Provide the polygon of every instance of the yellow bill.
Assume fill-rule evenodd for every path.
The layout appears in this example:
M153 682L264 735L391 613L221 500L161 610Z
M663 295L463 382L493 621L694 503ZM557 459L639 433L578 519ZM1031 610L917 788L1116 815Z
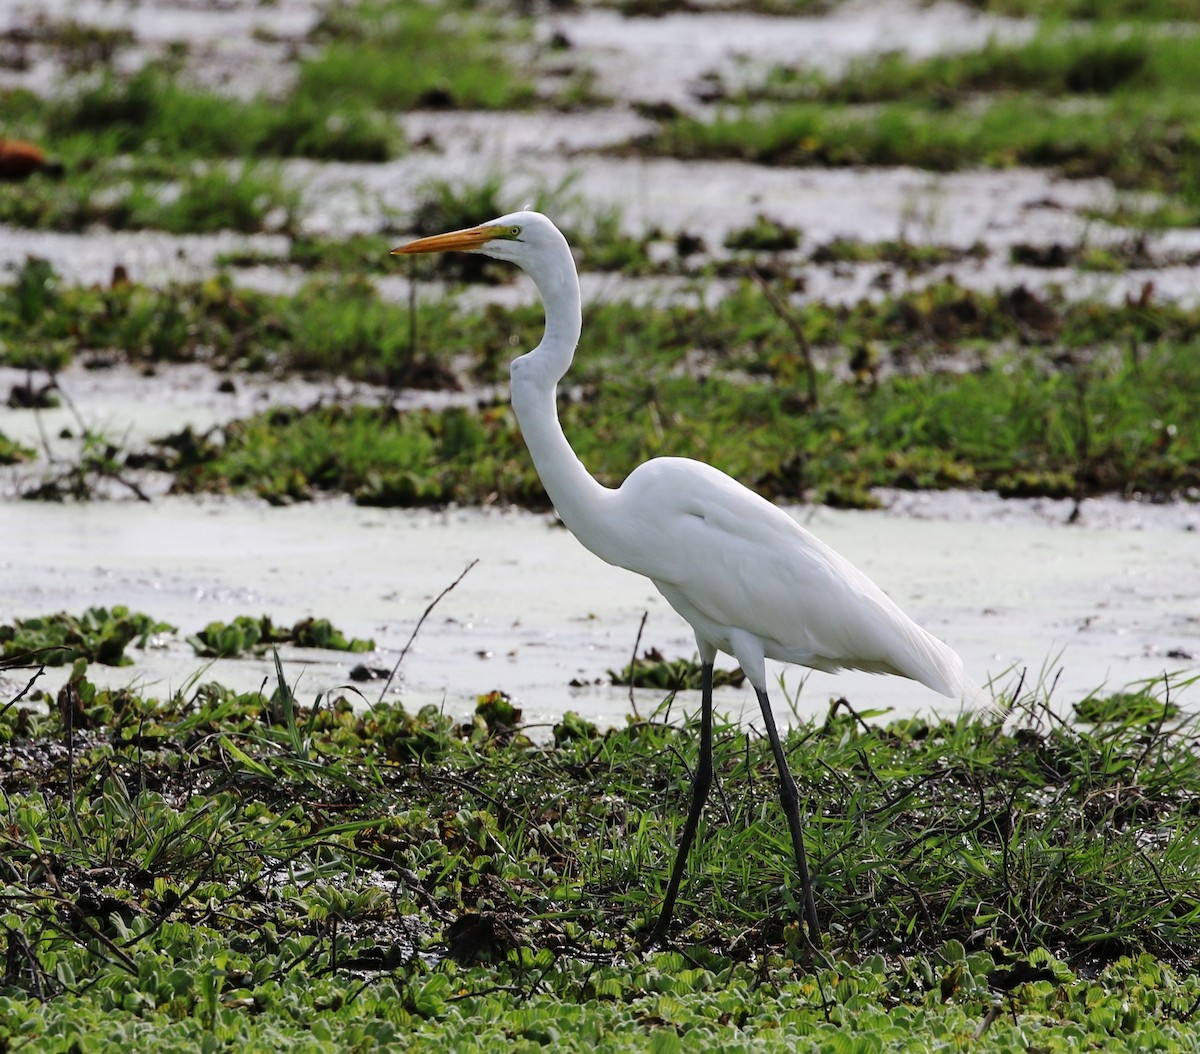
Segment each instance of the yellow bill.
M474 227L438 235L422 238L391 250L391 254L408 254L450 251L469 251L478 249L494 238L509 236L510 228L491 225L481 225Z

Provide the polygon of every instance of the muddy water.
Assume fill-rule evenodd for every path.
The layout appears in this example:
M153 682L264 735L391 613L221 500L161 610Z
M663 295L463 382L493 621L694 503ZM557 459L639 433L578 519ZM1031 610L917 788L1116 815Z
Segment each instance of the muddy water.
M937 176L908 169L826 171L767 168L735 162L716 163L613 157L593 153L655 128L629 104L665 101L693 105L696 82L712 72L728 85L758 75L771 63L805 64L833 72L861 56L899 48L917 57L1029 36L1034 27L1027 21L995 18L952 3L860 2L841 4L822 17L773 18L726 12L676 14L660 19L625 19L613 11L581 10L540 18L536 26L542 40L557 32L573 45L552 59L593 70L613 105L584 112L465 113L415 112L397 115L410 143L421 145L392 162L374 165L290 162L283 169L303 194L302 228L335 236L377 230L411 214L433 181L463 188L497 177L506 208L541 199L566 224L587 225L598 212L615 211L631 235L659 229L668 243L681 232L697 235L720 257L725 236L763 214L801 230L803 252L836 237L988 246L985 261L933 272L912 281L922 283L953 273L958 281L981 288L1062 285L1069 295L1118 299L1137 294L1151 277L1159 298L1195 301L1198 267L1181 267L1115 276L1014 268L1008 261L1013 243L1103 245L1131 234L1085 218L1086 211L1110 207L1118 195L1106 180L1065 181L1038 171L966 172ZM122 68L151 59L175 39L188 42L188 75L236 95L281 90L278 82L325 5L317 0L198 2L194 0L21 0L0 10L0 29L30 27L40 14L133 31L137 41L121 51ZM237 251L285 259L289 241L280 235L173 236L154 232L59 234L0 228L0 281L29 255L43 256L70 283L107 282L118 263L137 281L154 284L205 277L216 269L218 256ZM882 267L809 268L809 294L840 302L877 294ZM35 47L30 69L0 76L50 93L65 84L64 71ZM294 290L305 277L282 266L235 272L235 281L272 291ZM1196 252L1200 247L1195 231L1148 237L1150 252ZM381 279L397 275L396 264L380 260ZM406 296L402 280L388 283L389 295Z
M115 67L122 72L135 72L149 61L171 56L173 44L183 45L189 79L201 85L245 97L265 92L279 94L287 88L294 75L296 53L320 17L323 5L313 0L272 0L268 3L191 0L8 0L0 6L0 33L37 27L41 22L70 22L111 30L128 30L135 40L115 53ZM23 62L0 70L0 85L26 88L49 96L62 91L69 78L61 55L53 49L34 45L23 50Z
M628 691L593 683L629 659L643 611L649 614L642 641L672 657L694 653L690 632L645 580L599 562L544 516L471 510L440 513L361 509L337 501L275 510L255 503L166 499L151 504L113 503L58 507L0 502L0 619L123 602L194 633L211 620L266 613L282 624L310 615L329 618L349 634L374 637L380 649L367 662L390 668L426 607L473 559L480 561L432 612L404 661L395 695L410 705L433 703L458 716L469 713L478 694L497 688L515 697L530 722L552 721L569 708L608 725L629 713ZM910 498L902 513L799 509L795 515L874 577L915 617L958 649L975 677L1009 680L1023 667L1031 678L1061 676L1055 697L1063 707L1086 692L1199 665L1168 653L1200 655L1200 544L1200 513L1178 506L1161 518L1151 509L1102 501L1089 506L1083 529L1062 526L1065 509L1053 503L995 503L985 498ZM845 694L856 706L927 712L949 704L919 685L895 678L812 674L802 683L797 712L820 713L832 695ZM165 691L182 685L203 666L179 640L134 655L133 667L94 670L105 684L141 683ZM345 683L357 658L291 650L284 657L303 698ZM219 661L204 676L250 689L271 672L264 660ZM718 706L753 719L750 690L722 689ZM638 692L643 713L659 702L658 693ZM802 670L786 671L788 690L800 688ZM2 686L9 695L22 681L10 675Z

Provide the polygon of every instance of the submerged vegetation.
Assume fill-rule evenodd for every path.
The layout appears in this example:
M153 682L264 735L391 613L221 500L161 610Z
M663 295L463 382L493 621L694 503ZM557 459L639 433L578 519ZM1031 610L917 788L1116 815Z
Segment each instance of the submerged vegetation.
M826 945L814 953L796 927L784 828L766 741L731 723L716 728L718 784L684 890L672 951L651 952L635 943L655 914L688 788L693 731L658 714L603 733L570 714L545 742L533 741L489 705L462 725L429 707L414 715L395 702L360 709L337 697L300 705L281 676L270 695L195 683L167 699L94 687L81 661L56 699L36 692L0 711L1 786L6 800L0 938L8 968L0 984L0 1040L35 1050L55 1036L82 1036L80 1050L181 1049L205 1034L241 1050L458 1049L668 1050L751 1049L878 1049L897 1040L922 1051L974 1036L973 1050L1058 1049L1080 1044L1113 1049L1188 1049L1195 1042L1200 911L1193 894L1198 848L1196 729L1170 714L1168 692L1147 687L1092 705L1090 726L1064 724L1039 702L1024 701L1010 733L972 719L868 725L843 705L787 734L786 751L807 805Z
M121 604L111 608L91 607L78 617L62 611L52 615L21 618L0 626L0 667L30 663L48 666L69 665L79 661L115 666L129 665L134 661L125 651L130 646L143 650L151 646L163 646L178 628L143 613L133 612ZM373 651L374 640L347 637L325 618L306 617L290 627L276 626L268 615L259 617L239 616L227 623L215 621L187 637L198 656L232 658L249 653L261 655L277 644L353 652Z

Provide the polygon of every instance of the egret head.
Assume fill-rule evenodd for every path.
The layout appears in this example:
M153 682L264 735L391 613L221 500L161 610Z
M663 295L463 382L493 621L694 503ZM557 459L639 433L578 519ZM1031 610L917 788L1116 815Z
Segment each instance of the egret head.
M532 259L544 254L544 250L565 245L564 238L551 221L538 212L522 211L505 215L481 225L452 232L419 239L392 250L392 254L407 254L455 251L478 253L527 267Z

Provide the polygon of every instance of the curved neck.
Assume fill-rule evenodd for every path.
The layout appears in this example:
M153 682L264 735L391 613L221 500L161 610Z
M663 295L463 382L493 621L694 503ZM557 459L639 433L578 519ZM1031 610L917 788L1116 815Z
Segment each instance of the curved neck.
M582 322L580 290L574 260L566 240L559 235L554 251L542 254L521 263L534 282L544 305L545 325L542 339L534 349L514 362L513 367L522 362L520 372L535 371L554 386L569 369L581 334Z
M540 292L546 312L545 332L536 348L511 363L511 391L513 408L536 470L548 496L569 530L590 550L605 559L612 560L611 534L603 512L613 492L591 477L571 447L562 430L557 411L556 386L570 366L581 331L581 309L578 283L571 254L564 240L562 257L550 260L547 265L530 272Z

